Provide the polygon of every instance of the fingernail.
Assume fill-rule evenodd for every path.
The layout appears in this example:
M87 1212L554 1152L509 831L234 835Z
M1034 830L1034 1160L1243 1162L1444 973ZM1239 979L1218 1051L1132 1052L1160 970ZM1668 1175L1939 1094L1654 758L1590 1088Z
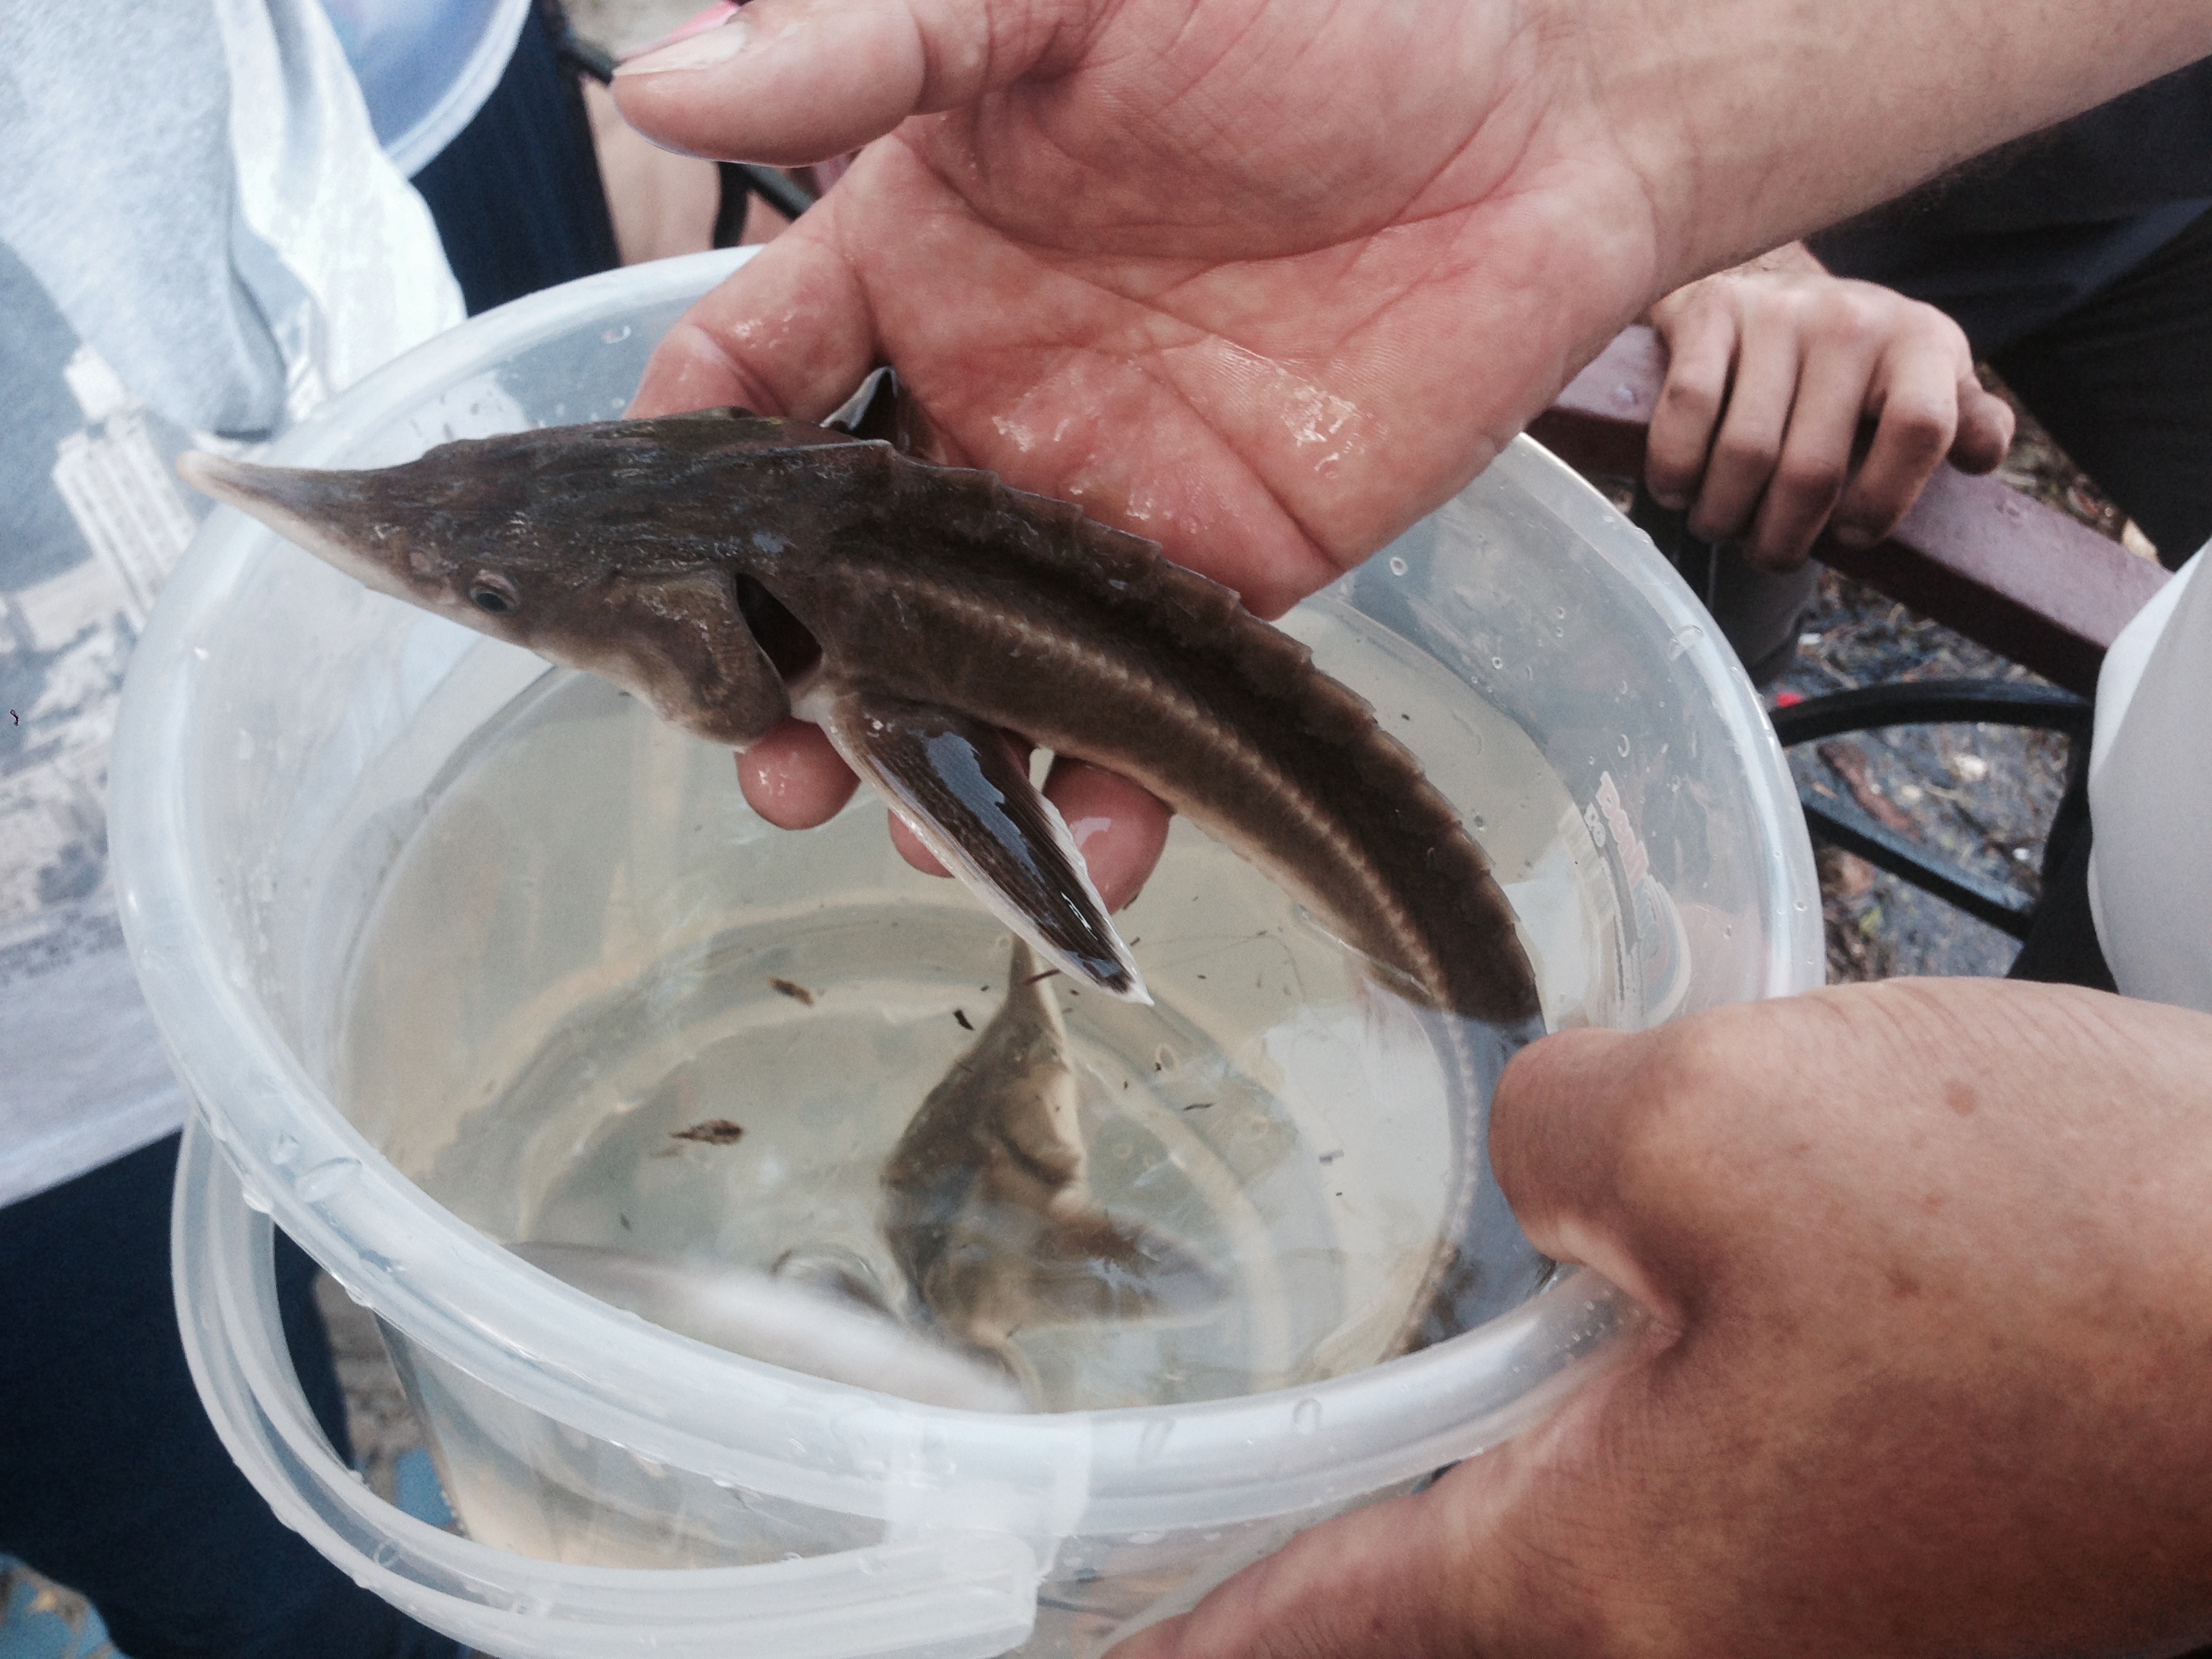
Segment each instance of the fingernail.
M1686 509L1691 501L1686 492L1672 490L1663 491L1654 489L1650 492L1652 499L1656 504L1666 510L1678 512Z
M621 63L614 72L617 77L706 69L730 60L750 45L751 27L741 15L735 15L720 25Z

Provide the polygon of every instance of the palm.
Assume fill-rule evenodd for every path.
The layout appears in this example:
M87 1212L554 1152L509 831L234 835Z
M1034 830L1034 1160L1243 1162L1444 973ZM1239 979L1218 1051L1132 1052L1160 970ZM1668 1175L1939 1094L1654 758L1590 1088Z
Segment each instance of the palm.
M899 366L955 459L990 468L1019 486L1076 499L1275 611L1320 585L1471 476L1640 299L1654 260L1629 170L1548 166L1564 117L1513 84L1511 40L1469 7L1335 8L1309 0L1310 27L1254 28L1260 0L1211 0L1162 31L1158 0L1133 0L1105 18L1068 66L1002 87L947 114L914 118L867 151L819 209L698 308L657 361L640 402L651 409L728 400L823 413L878 356ZM697 145L722 116L671 101L667 84L698 76L653 76L624 91L625 108L647 125ZM1411 54L1463 63L1448 101L1408 108L1393 75ZM756 136L775 113L757 106L732 141L774 155ZM1364 149L1316 143L1315 133L1368 132ZM1171 58L1141 43L1173 38Z

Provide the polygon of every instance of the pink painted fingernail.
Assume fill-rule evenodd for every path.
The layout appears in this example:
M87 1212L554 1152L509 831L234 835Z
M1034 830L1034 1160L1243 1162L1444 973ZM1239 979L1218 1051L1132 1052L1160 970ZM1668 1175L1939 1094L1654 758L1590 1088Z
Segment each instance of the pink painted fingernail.
M717 26L622 62L615 70L616 78L669 72L707 69L730 60L751 44L752 28L740 14Z

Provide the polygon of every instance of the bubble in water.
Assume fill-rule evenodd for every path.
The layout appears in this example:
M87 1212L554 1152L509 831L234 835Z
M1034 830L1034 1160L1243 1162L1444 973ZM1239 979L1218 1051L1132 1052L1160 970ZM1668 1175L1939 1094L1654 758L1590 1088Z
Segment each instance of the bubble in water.
M1164 1452L1174 1426L1174 1419L1160 1418L1147 1423L1141 1432L1138 1450L1139 1462L1145 1462L1155 1461Z
M1160 1072L1170 1072L1178 1065L1178 1058L1172 1048L1164 1044L1156 1048L1154 1055L1155 1070Z
M1617 754L1624 759L1631 754L1631 741L1625 732L1619 737L1616 746Z
M298 1180L295 1189L301 1200L314 1202L331 1196L358 1177L362 1170L359 1161L351 1158L342 1157L324 1162L306 1170Z
M297 1139L289 1133L282 1133L269 1146L267 1156L270 1164L280 1168L288 1164L296 1157L299 1148Z
M1808 902L1801 897L1793 902L1793 908L1796 911L1802 913L1808 909Z
M1394 556L1389 560L1389 567L1393 575L1402 576L1407 574L1408 568L1407 561L1401 556Z
M1702 626L1692 623L1672 634L1667 653L1669 661L1677 659L1704 637Z
M1723 938L1732 939L1734 935L1734 928L1732 924L1723 926Z
M1504 659L1499 656L1493 655L1490 659L1492 671L1502 671L1504 665Z
M1322 1403L1316 1399L1308 1398L1299 1401L1294 1409L1292 1416L1292 1426L1295 1433L1302 1436L1311 1435L1317 1431L1322 1415Z
M240 1188L242 1198L248 1208L258 1213L266 1214L270 1213L272 1206L267 1197L256 1187L250 1182L241 1182Z
M1473 829L1478 831L1481 831L1486 828L1486 820L1481 813L1473 815L1471 821Z
M629 338L632 331L630 325L625 324L604 330L600 337L603 343L610 345L617 344Z

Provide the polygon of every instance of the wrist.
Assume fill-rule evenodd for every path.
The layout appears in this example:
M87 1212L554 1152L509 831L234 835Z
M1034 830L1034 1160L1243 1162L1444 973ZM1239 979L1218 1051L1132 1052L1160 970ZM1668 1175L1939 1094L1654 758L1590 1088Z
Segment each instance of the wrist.
M1857 6L1814 3L1814 0L1534 0L1546 29L1567 44L1591 106L1650 204L1662 290L1742 260L1881 202L2000 143L2065 118L2212 51L2212 27L2199 0L2153 0L2123 9L2089 0L2051 0L2022 8L2014 0L1926 0Z

